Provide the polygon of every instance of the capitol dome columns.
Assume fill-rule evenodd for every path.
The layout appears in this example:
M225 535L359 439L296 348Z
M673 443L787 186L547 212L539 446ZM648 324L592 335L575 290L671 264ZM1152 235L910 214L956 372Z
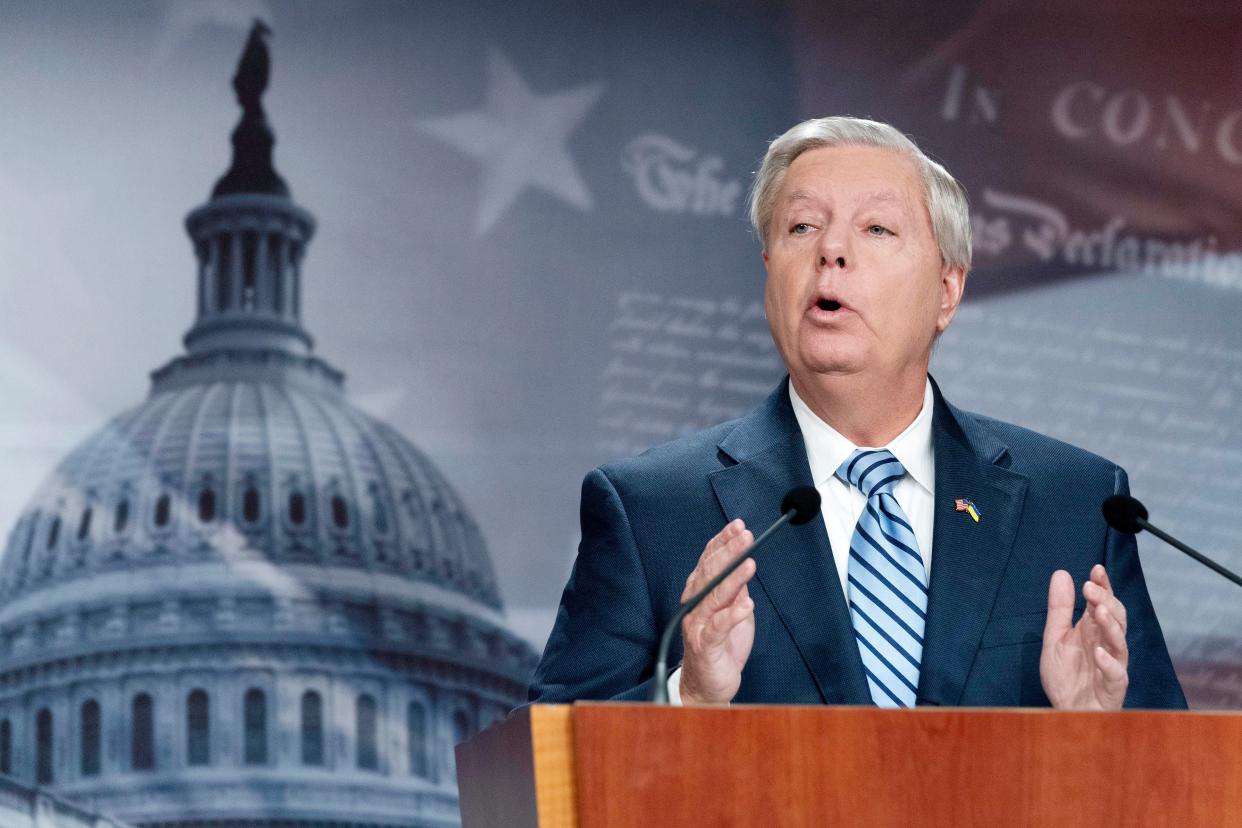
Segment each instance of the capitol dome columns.
M199 260L197 319L185 338L185 345L192 354L219 349L277 349L303 356L310 352L311 338L300 323L300 268L303 252L314 231L313 217L286 198L261 194L244 193L216 197L187 216L186 225Z
M199 221L187 222L199 262L197 318L229 312L260 312L296 322L300 316L298 280L303 248L310 236L309 230L297 226L296 216L269 216L267 221L246 220L249 216L244 212L230 216L228 211L202 208L191 215ZM255 209L273 207L250 199L234 206L243 208L248 200Z

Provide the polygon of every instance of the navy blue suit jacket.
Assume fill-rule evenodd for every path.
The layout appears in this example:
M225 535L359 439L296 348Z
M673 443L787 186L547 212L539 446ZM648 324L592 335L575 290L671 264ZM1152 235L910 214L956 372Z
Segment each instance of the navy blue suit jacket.
M1050 576L1059 567L1070 571L1078 591L1075 618L1082 610L1081 585L1094 564L1102 563L1127 610L1130 683L1125 706L1153 708L1186 707L1147 591L1133 538L1108 529L1099 506L1108 495L1129 492L1125 471L1101 457L1019 427L962 411L946 403L935 384L933 430L936 476L933 549L925 643L918 697L921 704L985 706L1048 706L1038 672ZM741 517L756 534L777 518L780 500L790 487L812 484L805 448L788 396L786 381L757 409L742 418L594 470L584 480L581 507L582 543L548 643L529 690L532 702L564 702L581 699L647 699L660 632L679 605L682 590L707 541L731 519ZM805 525L785 528L760 551L750 593L755 603L755 643L734 702L868 704L870 697L850 618L821 516ZM954 508L956 498L972 499L980 515L979 523ZM669 663L679 664L682 646L677 639Z

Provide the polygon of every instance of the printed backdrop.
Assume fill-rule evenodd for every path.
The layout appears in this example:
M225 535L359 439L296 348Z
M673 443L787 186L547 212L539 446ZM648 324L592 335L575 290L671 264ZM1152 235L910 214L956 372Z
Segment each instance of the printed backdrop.
M180 223L228 165L236 105L228 82L253 17L272 25L273 78L264 103L277 137L275 164L319 226L304 265L303 318L320 352L348 373L350 399L407 435L444 471L484 530L512 630L542 648L576 544L580 479L594 465L744 412L782 377L762 319L760 250L742 215L746 188L767 140L804 117L837 113L876 117L898 125L959 176L971 194L977 254L964 308L935 355L933 373L955 404L1047 432L1121 462L1156 523L1237 569L1242 558L1242 12L1229 2L744 2L159 2L0 2L0 524L10 528L37 485L76 442L147 393L147 373L176 352L194 314L195 260ZM1192 705L1242 708L1242 605L1235 587L1147 536L1139 544L1155 603Z

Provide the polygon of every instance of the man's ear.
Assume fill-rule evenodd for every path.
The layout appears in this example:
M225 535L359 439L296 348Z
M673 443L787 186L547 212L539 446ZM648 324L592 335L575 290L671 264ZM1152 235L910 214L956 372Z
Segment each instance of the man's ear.
M954 317L963 297L967 274L964 267L947 265L942 269L941 278L941 304L937 320L937 333L943 333Z

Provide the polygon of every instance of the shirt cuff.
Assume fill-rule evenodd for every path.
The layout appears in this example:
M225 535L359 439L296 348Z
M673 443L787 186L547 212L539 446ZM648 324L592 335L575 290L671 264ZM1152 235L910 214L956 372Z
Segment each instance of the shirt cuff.
M680 694L680 667L676 667L669 675L666 684L668 694L669 704L675 706L682 706L682 702Z

